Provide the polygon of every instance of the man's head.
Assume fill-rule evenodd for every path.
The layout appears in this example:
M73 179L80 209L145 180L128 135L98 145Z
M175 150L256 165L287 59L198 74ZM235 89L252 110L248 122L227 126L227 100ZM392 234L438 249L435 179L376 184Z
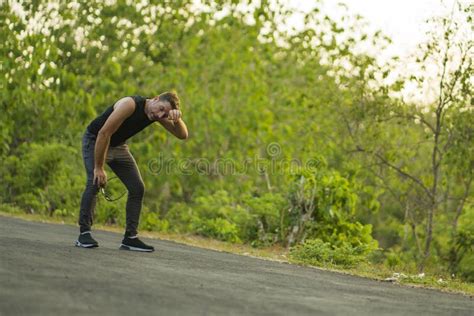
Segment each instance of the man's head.
M158 96L159 100L163 102L167 102L171 105L171 109L175 109L179 110L180 101L178 95L173 91L171 92L167 92L163 93Z
M160 119L167 118L170 111L173 110L179 110L180 101L178 95L174 92L166 92L156 96L150 100L149 104L148 109L150 119L155 120Z

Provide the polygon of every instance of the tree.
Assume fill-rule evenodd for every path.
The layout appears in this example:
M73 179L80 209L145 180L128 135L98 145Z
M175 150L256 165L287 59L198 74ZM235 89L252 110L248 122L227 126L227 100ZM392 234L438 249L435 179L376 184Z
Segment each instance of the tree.
M465 31L472 25L473 5L466 6L456 3L450 15L433 19L428 41L420 46L416 62L419 68L419 73L412 73L405 83L414 83L419 90L427 92L428 99L426 104L401 99L398 104L390 103L369 116L366 122L371 128L365 136L365 144L356 141L357 151L370 155L377 162L373 171L389 187L392 193L400 189L400 184L390 180L390 175L380 171L379 166L384 166L411 184L410 193L405 189L394 196L406 200L408 218L415 225L413 207L422 215L425 228L424 237L424 246L420 246L417 233L413 232L420 252L419 269L423 271L431 254L436 223L440 224L444 215L452 218L451 235L456 236L456 224L470 197L473 172L473 152L474 144L472 136L473 116L472 96L473 92L472 81L473 66L472 62L473 40ZM370 144L367 137L371 133L378 136L386 136ZM405 136L393 131L401 126L406 130ZM397 143L393 141L392 137L397 137ZM438 216L440 212L444 212L443 216Z

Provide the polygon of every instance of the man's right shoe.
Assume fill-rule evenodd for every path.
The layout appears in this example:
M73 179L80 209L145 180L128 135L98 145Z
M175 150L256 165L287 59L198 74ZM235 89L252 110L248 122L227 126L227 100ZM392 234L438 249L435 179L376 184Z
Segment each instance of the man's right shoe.
M89 232L84 232L79 235L78 240L77 240L75 245L78 247L87 248L93 248L98 247L98 242L92 238L91 233Z
M131 238L127 237L124 237L124 238L121 245L119 249L124 250L138 251L145 252L152 252L154 251L154 247L146 244L139 239L137 236Z

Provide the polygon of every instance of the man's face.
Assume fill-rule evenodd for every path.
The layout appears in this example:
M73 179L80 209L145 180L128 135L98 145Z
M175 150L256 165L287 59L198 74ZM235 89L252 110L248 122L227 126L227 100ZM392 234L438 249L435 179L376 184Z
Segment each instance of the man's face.
M150 118L153 120L163 119L167 118L169 113L172 108L169 102L167 101L161 101L157 98L154 98L150 104Z

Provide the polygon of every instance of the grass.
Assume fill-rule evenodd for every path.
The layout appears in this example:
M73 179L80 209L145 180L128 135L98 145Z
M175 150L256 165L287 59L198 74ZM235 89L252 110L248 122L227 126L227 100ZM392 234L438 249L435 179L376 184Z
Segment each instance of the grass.
M364 277L380 281L384 281L407 286L427 288L439 290L446 292L463 294L470 297L474 297L474 284L451 278L445 275L430 274L429 271L423 275L412 274L388 268L382 264L373 264L366 262L360 264L352 268L343 268L339 266L330 265L318 266L313 266L291 259L287 249L278 245L262 248L255 248L245 244L234 244L194 235L188 234L167 233L143 231L139 235L149 238L167 240L202 248L248 256L269 260L301 265L329 271ZM30 221L59 224L67 224L76 225L75 219L68 217L50 217L45 215L27 214L20 212L11 213L0 210L0 215L18 218ZM94 229L123 233L123 227L108 225L95 224Z

